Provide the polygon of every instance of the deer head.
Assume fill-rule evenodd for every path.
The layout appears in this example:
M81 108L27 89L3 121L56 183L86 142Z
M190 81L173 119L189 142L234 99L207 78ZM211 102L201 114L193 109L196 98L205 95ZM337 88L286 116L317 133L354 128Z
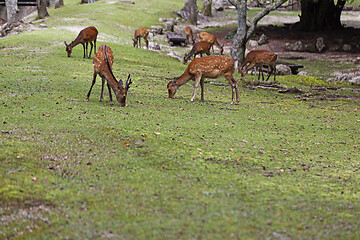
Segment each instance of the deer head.
M67 44L64 40L65 47L66 45L66 50L68 57L70 57L72 52L72 48L71 44Z
M168 92L169 96L167 97L170 99L172 99L176 92L179 86L177 85L176 84L176 80L179 78L175 78L167 84Z
M130 87L130 83L131 85L132 81L129 73L127 80L125 84L125 88L124 89L122 80L119 81L118 88L116 92L116 98L120 105L122 107L126 106L126 98L128 90Z
M133 42L133 47L135 47L136 46L138 41L136 37L136 39L132 38Z

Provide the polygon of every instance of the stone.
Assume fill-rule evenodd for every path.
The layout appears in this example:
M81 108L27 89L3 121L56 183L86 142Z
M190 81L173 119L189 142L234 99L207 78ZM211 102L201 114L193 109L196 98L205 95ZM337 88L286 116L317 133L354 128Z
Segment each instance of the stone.
M290 49L294 51L299 51L303 50L303 45L301 41L298 41L293 44L289 46Z
M317 50L319 51L317 52L322 52L325 48L324 38L320 37L318 39L317 37L316 43L315 45Z
M258 42L259 45L267 44L268 43L268 39L266 35L264 34L262 34L259 39Z
M343 50L346 51L350 51L352 49L351 45L347 44L344 44L343 46Z
M258 46L258 42L254 40L249 40L247 44L249 47L257 47Z
M163 27L157 25L155 26L151 26L151 32L153 32L155 34L159 34L159 35L163 33Z
M286 65L282 64L278 64L277 66L276 64L276 74L279 75L292 75L292 72L290 67Z
M305 71L301 71L296 75L301 76L309 76L309 73Z
M350 80L349 81L350 84L360 86L360 76L356 76L358 77L353 78Z

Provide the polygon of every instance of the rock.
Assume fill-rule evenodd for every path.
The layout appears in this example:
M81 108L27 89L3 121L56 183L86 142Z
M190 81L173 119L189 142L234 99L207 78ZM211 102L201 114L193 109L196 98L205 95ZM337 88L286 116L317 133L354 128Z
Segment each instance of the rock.
M356 76L358 77L352 78L353 79L349 80L349 83L353 85L357 85L360 86L360 76Z
M168 31L173 32L174 30L174 26L173 22L168 21L164 21L166 22L163 22L164 27L166 31Z
M318 39L317 37L316 43L315 45L317 50L319 51L317 52L321 52L325 49L324 38L320 37Z
M292 75L292 72L290 67L282 64L278 64L280 65L276 65L276 74L279 75Z
M350 51L352 49L351 45L347 44L344 44L343 46L343 50L346 51Z
M341 49L341 45L335 44L333 46L332 44L329 48L330 51L336 51L340 49Z
M303 45L301 41L298 41L293 44L289 46L290 49L294 51L299 51L303 50Z
M301 76L309 76L309 73L305 71L301 71L296 75Z
M157 25L155 26L151 26L151 32L153 32L155 34L159 34L159 35L163 33L163 27Z
M47 25L42 23L42 24L39 25L41 29L42 28L47 28L48 26Z
M262 34L259 39L258 42L259 45L267 44L268 43L268 39L265 34Z
M224 9L224 7L223 0L213 0L213 5L215 10L218 11L223 11Z
M249 40L247 44L249 47L257 47L258 46L258 42L254 40Z

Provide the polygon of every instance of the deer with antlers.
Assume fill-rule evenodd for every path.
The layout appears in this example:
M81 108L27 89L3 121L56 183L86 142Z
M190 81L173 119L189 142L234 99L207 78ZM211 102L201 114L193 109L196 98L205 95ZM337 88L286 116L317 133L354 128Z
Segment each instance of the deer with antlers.
M220 53L222 56L223 52L223 46L225 45L220 45L215 36L209 33L205 32L200 32L199 35L199 40L202 41L206 41L212 44L213 54L214 52L213 45L215 45L220 49Z
M134 33L133 44L134 48L135 46L139 47L139 44L141 49L141 39L142 37L145 41L147 49L148 49L148 35L149 33L147 29L143 28L138 28Z
M83 58L90 58L93 47L93 43L91 42L94 42L94 54L96 50L96 43L98 32L98 31L95 27L91 26L81 30L76 39L69 44L65 43L67 53L68 57L70 57L72 52L72 48L79 44L82 44L84 53ZM89 55L88 54L88 45L90 42L91 47Z
M196 90L200 82L201 90L201 100L204 101L204 82L205 78L217 78L223 76L228 80L231 86L232 90L232 99L231 104L233 104L235 99L234 98L236 93L236 103L239 103L238 84L236 80L235 80L233 76L235 69L234 65L234 61L231 57L216 55L212 55L210 56L206 56L202 58L195 58L188 66L184 73L180 77L176 78L169 82L167 86L169 95L168 94L169 100L173 98L178 88L186 83L191 80L195 80L195 84L193 94L190 101L192 102L195 97Z
M249 65L244 69L242 69L241 74L242 78L247 74L248 70L249 70L255 66L255 67L259 68L259 71L258 80L260 80L260 73L262 73L262 78L264 81L264 77L262 68L265 64L266 65L270 68L270 71L266 80L267 81L273 72L274 77L274 81L275 81L276 75L276 65L277 55L274 53L266 51L266 52L261 53L257 54Z
M122 107L126 106L126 98L129 87L132 82L129 74L124 88L122 80L117 81L112 71L113 59L114 59L112 51L110 47L106 45L101 45L98 50L95 54L93 58L94 71L92 84L86 98L88 102L90 95L91 91L96 81L98 73L102 79L102 88L101 92L100 101L101 103L103 100L103 93L105 81L106 79L109 93L110 101L110 105L114 105L111 92L111 88L114 92L117 100Z
M190 43L189 39L191 39L193 46L195 43L195 38L192 30L190 26L186 26L185 31L186 35L186 39L188 43Z
M185 54L184 59L183 57L183 62L185 65L191 56L197 57L195 56L199 54L200 54L201 58L203 53L210 55L210 53L211 43L204 41L200 41L202 42L195 43L195 45L194 45L189 53L190 54Z

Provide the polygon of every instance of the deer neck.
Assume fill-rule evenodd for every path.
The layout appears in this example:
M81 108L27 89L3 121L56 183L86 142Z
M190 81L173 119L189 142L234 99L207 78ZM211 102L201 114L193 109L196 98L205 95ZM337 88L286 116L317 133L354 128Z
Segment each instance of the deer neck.
M192 79L192 78L191 74L190 74L188 69L186 69L184 73L178 78L176 80L174 84L178 86L181 86L185 84L190 80Z

